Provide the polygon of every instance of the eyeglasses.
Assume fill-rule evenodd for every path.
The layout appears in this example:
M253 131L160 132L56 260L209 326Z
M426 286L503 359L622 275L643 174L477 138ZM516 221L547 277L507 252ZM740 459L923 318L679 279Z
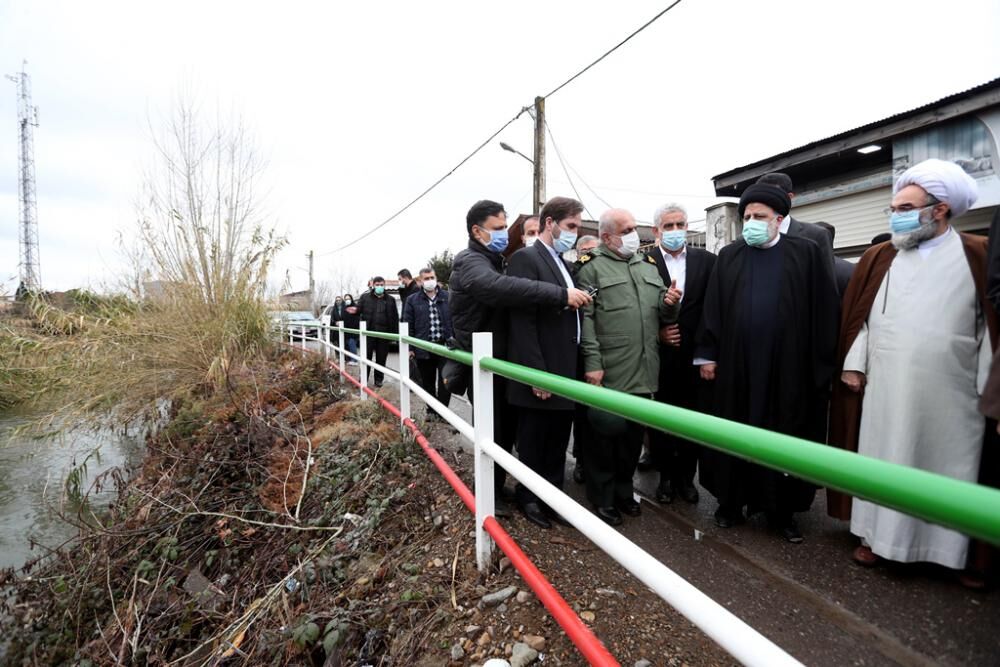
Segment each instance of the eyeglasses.
M921 207L916 207L910 204L904 204L898 207L892 207L892 206L882 209L882 213L887 217L891 217L892 214L897 213L906 213L914 211L921 211L927 208L932 208L941 202L935 202Z

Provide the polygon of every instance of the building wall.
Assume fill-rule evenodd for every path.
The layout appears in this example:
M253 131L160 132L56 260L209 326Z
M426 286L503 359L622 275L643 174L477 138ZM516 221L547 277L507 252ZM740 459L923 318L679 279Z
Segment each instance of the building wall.
M837 254L848 258L860 256L869 245L872 238L880 233L889 231L888 219L882 211L889 206L892 196L890 186L801 206L794 206L792 216L804 222L826 221L837 228L835 247ZM984 233L988 230L997 206L990 206L970 211L955 221L955 226L958 231Z
M800 206L794 206L791 213L794 218L804 222L815 222L824 221L836 227L835 250L845 256L860 255L870 244L871 239L877 234L888 231L888 219L882 212L891 202L891 187L882 187Z

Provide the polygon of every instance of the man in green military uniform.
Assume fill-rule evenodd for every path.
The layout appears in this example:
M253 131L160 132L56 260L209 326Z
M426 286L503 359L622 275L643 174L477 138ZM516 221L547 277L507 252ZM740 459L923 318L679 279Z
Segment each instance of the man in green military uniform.
M634 217L625 209L612 209L601 215L599 229L601 245L581 258L577 281L581 289L598 288L593 302L584 308L581 341L586 382L648 398L658 390L660 368L658 333L661 325L676 322L680 308L681 292L674 285L665 288L654 261L638 254L639 240ZM590 420L596 430L598 443L584 452L584 471L588 498L600 518L611 525L621 524L623 512L632 516L640 515L640 507L633 497L632 479L641 450L643 431L642 426L591 408Z

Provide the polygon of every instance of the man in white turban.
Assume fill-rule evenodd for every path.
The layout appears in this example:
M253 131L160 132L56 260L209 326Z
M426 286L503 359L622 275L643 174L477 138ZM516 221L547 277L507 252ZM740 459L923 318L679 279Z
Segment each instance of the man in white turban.
M892 240L870 248L861 259L844 296L839 353L841 379L835 385L831 416L831 443L869 456L972 482L980 481L985 421L976 408L996 341L996 314L985 296L987 238L958 233L951 222L970 208L977 198L977 184L955 163L934 159L912 166L897 179L888 213ZM850 531L862 540L853 557L860 565L875 565L881 558L902 562L928 561L963 572L963 583L980 586L985 563L971 557L980 553L963 534L862 500L831 492L828 507L832 515L851 520Z

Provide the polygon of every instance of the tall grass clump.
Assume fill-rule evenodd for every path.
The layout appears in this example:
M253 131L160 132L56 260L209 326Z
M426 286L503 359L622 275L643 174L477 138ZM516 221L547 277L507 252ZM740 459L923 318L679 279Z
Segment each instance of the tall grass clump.
M30 402L46 404L54 416L107 416L130 419L152 408L161 399L224 386L231 374L259 357L268 346L269 322L263 296L268 270L283 241L266 223L258 190L264 165L241 121L206 123L192 102L181 100L160 127L151 127L154 151L139 194L137 226L121 242L130 274L120 278L120 295L106 296L81 291L67 292L58 299L32 294L23 305L20 318L7 317L0 328L0 403Z

